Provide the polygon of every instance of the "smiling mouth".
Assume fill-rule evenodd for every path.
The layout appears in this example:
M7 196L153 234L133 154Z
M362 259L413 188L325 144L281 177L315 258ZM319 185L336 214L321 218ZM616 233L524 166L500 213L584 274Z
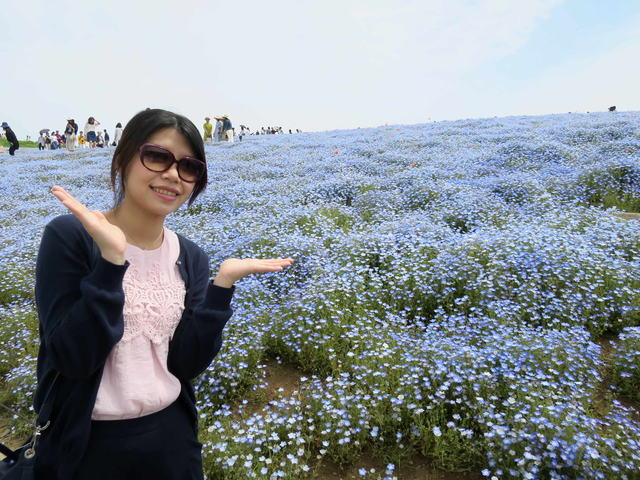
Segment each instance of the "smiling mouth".
M176 196L179 195L174 192L172 192L165 190L153 187L151 187L154 191L161 194L173 196Z

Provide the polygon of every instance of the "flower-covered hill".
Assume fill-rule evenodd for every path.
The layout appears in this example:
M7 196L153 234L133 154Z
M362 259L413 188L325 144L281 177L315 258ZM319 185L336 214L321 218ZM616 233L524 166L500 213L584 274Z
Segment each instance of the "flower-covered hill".
M445 470L471 469L496 478L640 478L640 428L632 406L640 401L640 283L638 222L619 219L616 212L640 210L640 113L603 113L485 119L290 135L247 137L240 143L207 146L209 185L192 209L182 209L166 220L169 227L200 244L209 255L213 272L226 257L295 256L296 264L285 272L248 278L239 283L234 301L235 314L226 331L225 346L208 371L196 381L201 417L201 438L209 478L300 478L311 474L326 455L342 465L356 463L364 450L397 465L417 451ZM33 269L41 230L50 219L65 212L48 188L58 183L91 208L108 209L111 205L108 178L111 151L84 150L72 154L49 152L0 157L0 249L2 340L0 367L9 384L5 398L25 410L32 399L37 342L37 320L33 303ZM266 398L265 359L277 357L297 366L302 376L299 389L289 398ZM393 476L393 465L384 472L363 471L366 477ZM610 350L603 356L601 345L611 341Z

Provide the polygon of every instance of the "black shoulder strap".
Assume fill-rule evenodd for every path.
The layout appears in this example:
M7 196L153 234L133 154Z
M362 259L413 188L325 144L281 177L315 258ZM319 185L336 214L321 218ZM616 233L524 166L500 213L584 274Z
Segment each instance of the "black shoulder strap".
M60 374L61 373L57 372L45 396L37 418L37 425L45 425L49 419L52 409L54 401L54 396L53 394L55 385Z

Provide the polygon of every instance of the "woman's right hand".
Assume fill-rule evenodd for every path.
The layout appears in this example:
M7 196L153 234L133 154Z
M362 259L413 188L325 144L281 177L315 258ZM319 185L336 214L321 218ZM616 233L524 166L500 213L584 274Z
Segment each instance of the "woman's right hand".
M126 239L125 234L116 226L110 223L101 211L97 210L90 211L82 204L67 192L61 186L52 186L53 195L65 206L80 220L86 230L94 240L100 249L103 258L111 263L119 265L124 265L125 261Z

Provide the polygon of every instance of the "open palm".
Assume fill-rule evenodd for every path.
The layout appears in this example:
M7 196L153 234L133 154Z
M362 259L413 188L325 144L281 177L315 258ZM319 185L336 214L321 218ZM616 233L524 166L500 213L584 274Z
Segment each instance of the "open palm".
M101 211L97 210L91 211L67 192L61 186L52 186L53 195L65 206L80 220L85 229L94 240L99 247L103 257L108 260L114 263L123 263L124 255L126 248L126 238L121 229L109 222Z
M226 260L221 264L219 272L214 281L214 284L222 286L229 287L239 280L249 275L256 273L263 273L281 271L286 267L291 266L294 261L292 258L260 259L249 258L243 259L232 258Z

